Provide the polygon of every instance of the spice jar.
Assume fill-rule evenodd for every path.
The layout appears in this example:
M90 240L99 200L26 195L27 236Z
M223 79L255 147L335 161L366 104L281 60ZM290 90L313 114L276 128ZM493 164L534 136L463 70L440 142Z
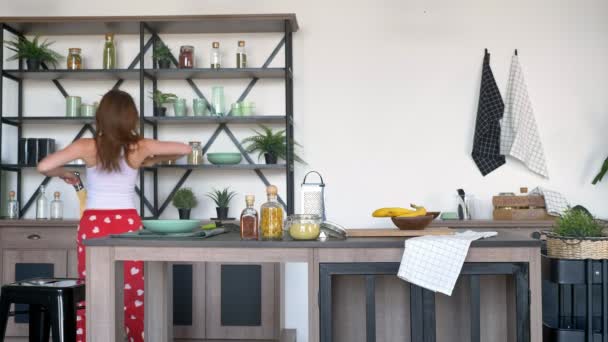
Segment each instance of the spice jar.
M198 165L203 163L203 153L202 146L200 141L192 141L188 143L192 147L192 151L188 156L187 161L189 165Z
M277 186L271 185L267 187L267 193L268 201L261 206L261 218L260 227L262 240L281 240L283 235L283 207L278 203L277 198L278 191Z
M296 240L314 240L318 238L320 233L320 229L321 219L318 215L304 214L295 214L297 215L292 215L287 218L285 227L287 231L288 230L291 237Z
M179 61L179 67L182 68L193 68L194 66L194 47L192 46L184 45L186 46L181 46L180 50Z
M67 59L67 69L70 70L78 70L82 69L81 49L79 48L69 48L69 53Z

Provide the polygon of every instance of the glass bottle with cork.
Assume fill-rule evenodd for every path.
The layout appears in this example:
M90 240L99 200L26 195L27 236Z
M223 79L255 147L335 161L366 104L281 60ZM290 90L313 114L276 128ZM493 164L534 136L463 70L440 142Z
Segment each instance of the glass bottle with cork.
M240 219L240 232L242 240L257 240L259 235L258 218L258 212L254 209L254 205L255 199L254 195L248 195L245 197L246 203L246 208L242 212Z
M281 240L283 235L283 208L277 200L278 188L273 185L267 186L268 201L261 206L261 223L260 221L261 237L262 240Z
M67 59L67 69L70 70L78 70L82 69L82 65L81 50L80 48L69 48L69 53Z
M56 191L55 193L54 191L54 198L51 202L50 211L50 216L51 220L62 220L63 218L63 202L60 198L60 192Z
M219 69L221 66L221 55L220 46L219 42L213 42L211 51L210 56L210 67L213 69Z
M103 53L103 69L112 69L116 68L116 52L114 40L114 33L107 33L105 36L105 43Z
M18 219L19 217L19 203L16 198L16 194L15 191L10 191L9 194L9 200L7 204L7 218L10 219Z
M238 45L236 55L236 67L239 68L247 68L247 55L245 47L245 41L241 40L239 42L238 40Z
M36 219L39 220L45 220L49 219L49 204L48 200L46 196L46 190L44 185L43 185L41 186L40 187L39 194L36 201Z

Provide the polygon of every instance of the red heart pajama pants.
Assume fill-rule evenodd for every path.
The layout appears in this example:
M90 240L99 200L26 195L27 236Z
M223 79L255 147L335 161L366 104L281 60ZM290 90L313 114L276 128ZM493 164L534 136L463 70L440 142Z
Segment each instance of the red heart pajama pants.
M137 230L142 227L141 220L135 209L125 209L115 210L85 210L79 224L77 239L78 265L78 273L80 278L85 279L86 275L85 247L82 240L103 237L113 234L119 234ZM144 342L144 277L143 272L144 266L142 261L124 261L124 289L125 333L129 342ZM77 314L77 342L86 342L86 330L85 325L86 319L85 310L80 310Z

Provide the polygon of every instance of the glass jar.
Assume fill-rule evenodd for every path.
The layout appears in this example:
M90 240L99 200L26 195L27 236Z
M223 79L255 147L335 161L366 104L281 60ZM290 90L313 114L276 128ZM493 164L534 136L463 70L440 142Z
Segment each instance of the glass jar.
M217 116L223 116L225 113L225 106L224 87L222 86L215 86L213 87L212 88L212 108L214 112L213 114Z
M203 153L202 146L200 141L193 141L189 142L189 144L192 148L192 152L188 155L187 160L188 164L191 165L198 165L203 163Z
M219 42L213 42L211 51L210 56L210 67L213 69L219 69L221 66L221 52L219 48Z
M179 63L179 67L182 68L193 68L194 66L194 47L192 46L186 45L180 47Z
M10 191L9 194L9 200L7 204L7 218L10 219L18 219L19 217L19 203L16 198L16 194L15 191Z
M304 214L295 214L297 215L292 215L287 218L285 227L289 232L290 236L295 240L314 240L318 238L320 234L321 219L318 215Z
M254 203L255 199L254 195L246 195L246 208L242 211L240 219L240 234L242 240L257 240L259 235L258 218L258 212L254 208Z
M48 200L46 196L46 190L44 185L41 185L39 190L39 194L36 201L36 219L39 220L45 220L49 219L49 204Z
M247 68L247 54L245 48L245 41L242 40L238 42L238 45L236 55L236 67L239 68Z
M51 220L62 220L63 218L63 202L60 198L60 192L55 192L53 201L51 201L51 208L50 210Z
M116 53L114 39L114 33L107 33L105 36L105 42L103 54L103 69L114 69L116 66Z
M82 69L81 49L79 48L71 48L70 47L69 52L67 59L67 69L70 70L78 70Z
M276 186L270 184L267 188L268 201L261 206L261 218L260 227L262 240L281 240L283 235L283 208L277 200L277 196L278 190Z

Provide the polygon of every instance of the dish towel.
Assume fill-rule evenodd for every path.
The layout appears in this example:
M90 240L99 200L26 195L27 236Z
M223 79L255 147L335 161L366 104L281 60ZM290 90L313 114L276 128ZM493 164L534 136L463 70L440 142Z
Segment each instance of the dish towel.
M565 197L560 193L555 191L549 190L541 187L537 187L530 192L530 194L535 195L540 195L544 196L546 209L548 214L554 216L561 216L564 212L569 206L569 204Z
M478 239L496 236L498 232L476 232L468 230L454 235L434 236L422 236L405 240L405 248L397 276L406 281L435 292L439 292L451 296L456 282L459 276L471 242Z
M504 107L503 101L492 72L490 65L490 55L486 49L483 64L479 99L475 129L473 145L472 157L483 176L485 176L501 166L505 164L505 156L500 154L500 119L503 117Z
M543 148L531 103L517 54L515 54L512 58L503 119L501 121L501 139L500 150L501 154L511 156L523 162L528 169L548 179L548 172Z

